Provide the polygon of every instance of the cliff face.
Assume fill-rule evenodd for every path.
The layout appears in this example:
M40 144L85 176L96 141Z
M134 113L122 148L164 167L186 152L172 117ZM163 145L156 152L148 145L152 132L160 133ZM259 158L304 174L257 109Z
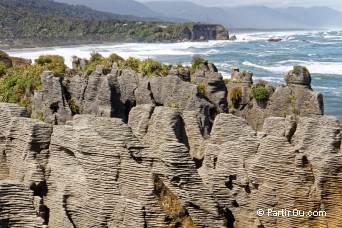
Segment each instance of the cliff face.
M130 70L119 70L115 64L111 69L99 67L90 75L59 78L46 71L42 76L43 89L36 92L33 98L33 116L41 112L46 123L28 118L25 109L13 104L0 103L0 209L0 227L7 227L114 227L308 227L341 227L342 188L341 124L336 118L319 115L306 116L298 114L294 116L263 118L261 130L256 131L242 118L227 113L227 90L222 77L213 66L201 65L191 77L191 83L185 73L175 69L168 77L148 77ZM296 209L303 211L326 211L326 217L288 217L256 216L257 209L269 210ZM205 93L199 89L199 85L205 85Z
M226 28L221 25L203 24L194 24L192 29L191 30L191 40L228 40L229 38L229 34Z

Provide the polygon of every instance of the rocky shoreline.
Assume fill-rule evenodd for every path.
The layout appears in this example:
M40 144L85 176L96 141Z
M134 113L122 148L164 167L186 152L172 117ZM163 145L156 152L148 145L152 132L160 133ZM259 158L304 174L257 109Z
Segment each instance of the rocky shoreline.
M293 70L284 75L285 84L275 87L263 82L254 83L251 72L234 69L230 80L224 80L214 65L202 60L195 63L192 69L172 65L166 76L162 76L159 68L150 73L138 72L131 67L122 68L119 60L109 66L99 65L87 72L87 60L75 59L71 73L58 75L46 70L40 77L42 86L34 91L28 106L31 118L27 109L11 103L0 103L0 208L0 225L24 227L239 227L340 227L342 223L341 215L342 201L342 154L341 141L342 123L334 117L324 116L323 95L311 90L311 76L305 67L296 66ZM270 210L295 209L303 211L326 211L327 217L287 217L257 216L257 209Z

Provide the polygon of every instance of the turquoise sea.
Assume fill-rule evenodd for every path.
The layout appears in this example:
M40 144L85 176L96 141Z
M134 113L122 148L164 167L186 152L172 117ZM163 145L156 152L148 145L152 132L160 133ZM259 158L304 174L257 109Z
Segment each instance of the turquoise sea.
M76 55L80 57L89 57L91 52L98 52L105 56L114 52L126 58L130 56L142 58L153 58L163 62L174 64L190 64L191 56L195 54L199 54L215 64L224 77L230 77L231 68L239 68L242 70L249 70L253 72L255 80L262 79L268 81L275 86L284 83L283 78L283 74L295 65L305 65L309 70L313 78L312 87L315 91L321 92L324 96L325 110L325 114L337 116L342 120L342 31L293 31L271 32L241 32L236 34L238 41L212 41L200 43L191 42L179 43L161 43L153 44L149 43L129 44L126 43L116 44L83 45L79 46L44 48L15 50L8 51L9 55L34 59L43 54L56 54L64 56L66 61L69 66L71 65L71 56ZM277 38L282 38L282 42L268 42L267 40L272 37Z

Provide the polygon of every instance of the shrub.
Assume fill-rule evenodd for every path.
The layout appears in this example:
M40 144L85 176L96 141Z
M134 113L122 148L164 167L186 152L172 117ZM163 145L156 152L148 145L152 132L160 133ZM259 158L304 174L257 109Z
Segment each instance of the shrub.
M139 70L140 63L141 61L139 59L131 57L130 56L127 60L119 62L119 64L118 65L120 69L130 68L136 72L140 71Z
M53 71L55 76L57 76L62 73L66 73L65 72L67 68L65 64L64 63L64 58L60 56L56 55L42 55L37 59L35 60L36 64L37 64L44 67L46 70L50 70Z
M124 60L122 57L114 53L112 54L107 58L109 59L113 62L119 62Z
M5 65L0 63L0 77L4 75L6 72L6 66Z
M79 114L79 108L76 103L76 102L72 97L68 102L68 104L73 114Z
M239 102L242 98L242 88L238 86L234 87L229 90L229 96L232 103L235 104Z
M268 90L264 87L263 87L259 86L261 87L256 87L252 88L251 94L256 100L260 101L264 101L268 100L269 95Z
M41 121L44 121L45 120L44 116L42 112L37 112L37 119Z
M98 65L103 65L104 58L101 54L94 52L90 54L92 55L91 56L88 63L86 67L86 70L90 71L94 71Z
M120 61L118 65L120 69L130 68L136 72L143 73L149 76L149 77L162 76L167 76L169 73L171 67L169 65L163 64L153 59L148 58L148 59L142 61L138 59L131 57L130 57L126 60L124 60Z
M148 59L142 61L139 65L139 72L141 72L148 75L149 74L158 74L162 67L162 64L159 62L155 60L151 59L148 58Z
M207 91L207 87L205 83L199 82L201 83L196 83L197 88L199 93L205 97L207 97L208 93Z
M6 70L5 74L0 80L0 101L3 102L15 103L23 106L28 107L30 103L30 96L32 96L35 90L39 90L42 89L41 78L40 76L43 71L48 70L53 71L57 75L65 71L66 67L64 64L64 59L59 56L40 56L35 62L35 64L29 65L22 67L14 67Z
M192 68L195 69L202 63L206 63L209 61L203 58L199 55L195 54L197 55L193 55L192 60Z
M290 71L290 74L297 74L297 75L301 74L302 71L304 76L309 76L309 74L310 74L308 70L305 66L297 65L292 68L294 69Z

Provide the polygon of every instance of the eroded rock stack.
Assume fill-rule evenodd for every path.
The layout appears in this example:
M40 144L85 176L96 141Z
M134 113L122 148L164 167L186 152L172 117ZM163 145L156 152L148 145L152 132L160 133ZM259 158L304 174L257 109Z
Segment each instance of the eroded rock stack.
M230 113L246 119L249 125L255 130L261 131L263 127L265 119L269 117L281 117L292 116L296 118L300 116L305 117L318 117L324 115L324 110L323 95L312 90L311 85L311 76L309 72L305 67L299 66L295 66L294 69L285 74L284 73L285 84L275 87L268 85L267 82L260 82L253 84L252 73L247 71L239 72L239 69L233 70L231 78L227 84L228 89L230 92L237 91L241 92L230 93L229 101L231 110ZM265 91L265 97L260 98L257 96L259 91L256 90L256 97L253 96L253 90L260 88ZM234 101L233 95L237 96Z
M342 227L342 221L342 176L341 123L336 118L320 115L321 106L317 99L313 99L313 108L284 116L264 116L255 128L248 120L227 113L227 89L224 85L222 77L213 66L203 64L192 77L191 82L183 77L186 72L174 71L174 75L163 77L147 77L129 70L120 70L114 65L112 69L98 67L91 75L57 78L47 71L42 75L43 89L35 94L34 113L42 112L46 123L28 118L28 114L24 108L12 104L0 103L0 147L1 151L0 170L0 227L9 227L167 227ZM277 110L271 108L278 90L287 95L298 93L298 105L307 102L299 96L303 91L317 97L307 84L293 82L289 79L286 85L276 88L271 101L261 110ZM306 211L326 211L326 216L294 217L256 216L259 209L276 211L284 209ZM251 73L236 72L232 83L245 87L242 91L251 91L252 82ZM202 94L197 86L204 85L206 94ZM246 96L240 101L248 102Z

